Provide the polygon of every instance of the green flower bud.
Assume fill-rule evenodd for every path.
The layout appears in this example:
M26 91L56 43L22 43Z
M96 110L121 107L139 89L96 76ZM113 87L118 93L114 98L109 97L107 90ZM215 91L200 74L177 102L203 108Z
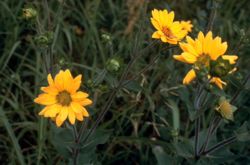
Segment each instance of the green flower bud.
M226 76L229 72L233 70L233 65L230 64L228 60L225 60L221 58L223 57L219 57L216 61L210 61L210 75L214 77L222 77Z
M120 60L122 59L116 58L112 58L108 60L106 64L106 69L110 72L118 72L120 70L122 61Z
M34 38L36 44L42 47L46 47L52 43L53 41L53 32L47 32L47 33L40 35L36 36L35 39Z
M93 81L90 79L89 79L86 84L89 88L94 88L94 86L95 86Z
M63 58L61 58L58 63L59 63L60 67L61 66L65 65L65 59Z
M98 87L99 90L103 92L107 92L108 90L108 86L106 85L100 84Z
M38 13L37 12L34 8L24 8L26 9L22 9L22 18L26 19L27 20L33 19L37 17Z
M102 36L101 36L104 40L108 41L112 40L111 39L110 35L106 34L102 34Z
M171 129L171 135L174 137L178 137L179 133L178 130L173 129L172 131Z
M207 78L209 72L209 68L208 67L204 67L198 68L194 66L193 69L194 69L198 80L201 81L205 81Z

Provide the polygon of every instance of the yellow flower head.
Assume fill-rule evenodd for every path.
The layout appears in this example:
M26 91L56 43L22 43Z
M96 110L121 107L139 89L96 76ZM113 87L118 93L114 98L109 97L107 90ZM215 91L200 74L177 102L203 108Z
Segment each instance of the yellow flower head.
M234 112L237 108L234 106L230 104L230 102L223 97L222 98L221 97L219 101L219 105L216 109L216 111L218 111L221 115L224 118L228 120L233 120L233 114Z
M173 11L169 12L166 10L160 10L154 9L152 12L151 22L156 29L157 31L153 33L152 38L161 39L162 42L167 42L171 44L176 44L187 35L187 31L182 25L179 21L174 21L174 13Z
M44 93L39 95L34 101L39 104L47 106L38 114L55 120L57 126L60 127L68 117L70 124L74 124L76 119L83 122L83 118L89 116L89 114L85 108L85 106L92 104L91 100L87 98L88 94L84 92L78 91L81 83L81 75L76 76L78 77L73 78L70 71L68 70L62 71L62 70L56 75L54 81L50 73L47 78L48 80L49 86L45 87L41 87L41 89Z
M188 64L192 64L193 65L195 69L192 69L188 72L183 81L183 84L188 84L193 80L195 79L196 75L196 71L200 70L205 67L209 69L210 65L210 61L215 61L220 57L224 60L228 60L230 64L235 64L237 59L238 59L238 56L234 55L224 55L227 49L227 44L226 42L222 42L220 37L216 36L218 37L213 38L212 33L211 31L206 34L206 36L201 32L199 32L198 36L195 40L188 36L186 38L187 42L185 43L179 43L180 47L183 51L184 52L179 55L174 55L174 59ZM226 85L226 83L222 81L219 77L212 77L210 82L215 83L218 87L222 89L223 85Z

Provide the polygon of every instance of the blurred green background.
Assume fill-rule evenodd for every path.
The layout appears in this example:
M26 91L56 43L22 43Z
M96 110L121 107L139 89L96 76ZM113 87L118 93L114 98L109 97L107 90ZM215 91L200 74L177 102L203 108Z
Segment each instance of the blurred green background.
M152 8L174 10L176 20L191 20L194 26L191 36L195 37L200 30L204 32L212 6L211 1L201 0L156 0L152 1L140 0L62 0L48 1L48 7L45 0L0 0L0 7L0 136L1 164L69 164L70 150L67 145L72 142L71 132L62 128L56 128L53 123L38 116L41 107L34 104L33 100L40 91L40 87L47 84L46 80L47 70L54 74L61 69L70 68L74 75L83 74L84 79L82 89L89 92L95 104L88 109L91 115L88 120L88 129L94 123L99 111L106 101L110 93L114 88L122 72L130 59L142 49L153 41L151 35L154 30L150 22ZM196 161L192 158L193 146L194 125L192 119L192 104L194 87L186 87L181 84L183 78L189 67L173 60L172 55L180 52L179 49L166 50L167 45L159 42L136 61L135 65L129 70L129 76L132 77L151 62L155 56L160 56L156 63L146 72L140 75L137 80L129 83L117 93L111 107L95 133L91 136L92 144L82 149L80 157L81 164L196 164L248 164L250 160L250 146L245 141L250 137L245 137L243 141L239 141L216 152L208 157ZM250 107L249 80L243 88L242 83L249 73L250 51L249 43L250 9L250 2L246 0L217 0L216 15L213 27L213 33L222 37L223 40L228 42L228 54L235 54L239 55L238 72L227 80L228 84L224 92L214 89L214 93L210 97L210 104L214 105L214 95L224 95L229 98L239 89L243 89L235 103L238 108L233 122L223 122L216 135L215 141L231 136L236 130L247 130L249 126ZM23 9L30 7L37 10L38 18L31 20L23 18ZM113 58L121 62L117 71L107 70L108 61ZM211 120L211 112L215 110L211 109L205 112L205 116L202 120L202 128L206 128ZM49 56L54 58L49 63L45 63ZM50 41L49 35L54 36Z

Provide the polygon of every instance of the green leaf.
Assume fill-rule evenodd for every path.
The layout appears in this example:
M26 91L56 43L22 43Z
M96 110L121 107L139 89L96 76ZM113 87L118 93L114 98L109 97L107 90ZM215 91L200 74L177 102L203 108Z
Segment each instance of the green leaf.
M182 139L184 140L174 144L175 150L176 148L177 155L181 156L185 158L192 158L193 156L194 151L192 142L191 141L191 140L186 139Z
M177 133L177 135L180 129L180 116L179 109L176 103L172 100L168 100L168 102L166 104L171 108L172 112L173 127L174 131L178 132Z
M11 125L6 115L5 114L5 113L1 106L0 109L0 119L3 123L13 144L13 146L17 156L17 158L20 164L23 165L25 164L24 159L24 157L22 153L21 148L18 142L18 140L15 134L14 135L14 130L13 130Z
M130 81L127 83L128 82L124 82L128 84L125 85L125 88L132 91L137 92L141 91L142 89L141 85L136 81Z
M97 75L94 79L93 83L95 84L93 85L98 85L103 82L103 81L105 78L107 72L106 69L102 69L104 70L100 70Z
M96 162L93 164L96 164L97 159L97 155L95 154L96 148L98 145L106 143L108 140L110 135L108 131L97 129L89 138L89 140L84 144L85 145L81 144L81 147L79 155L79 161L78 159L79 164L84 164L82 165L88 164L92 164L90 163ZM90 130L87 130L85 136L89 131ZM84 136L82 139L84 140Z
M245 142L245 141L249 141L250 139L250 132L244 132L246 133L237 134L236 136L238 141Z
M173 164L173 160L172 157L171 157L165 153L165 152L161 146L154 146L152 149L153 152L157 160L157 164L160 165Z
M84 150L89 151L91 149L92 149L97 146L97 145L106 143L109 137L110 136L109 131L102 130L98 129L100 130L97 129L88 139L89 139L85 145L81 147L81 151L86 151ZM87 133L86 134L87 136Z
M56 150L63 156L67 158L69 158L71 156L70 149L73 145L74 139L73 135L72 130L71 130L67 128L60 128L56 127L53 123L51 131L51 141L53 145L54 145Z
M178 91L179 96L182 102L184 102L187 108L189 116L189 118L192 122L195 118L195 115L196 113L194 109L193 104L190 99L190 97L191 97L189 92L188 89L189 88L180 88Z

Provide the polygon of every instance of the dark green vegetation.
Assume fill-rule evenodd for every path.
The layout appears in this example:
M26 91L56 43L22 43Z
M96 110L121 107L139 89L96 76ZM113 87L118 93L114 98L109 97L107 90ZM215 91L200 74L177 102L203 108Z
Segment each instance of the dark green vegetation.
M71 147L81 147L78 158L80 163L105 164L161 164L222 164L247 164L250 160L250 147L246 141L249 140L250 95L249 93L250 83L247 79L249 75L250 49L249 45L250 9L250 2L246 0L217 0L218 4L213 25L213 33L222 37L229 45L227 54L235 54L239 55L238 71L227 80L228 85L223 92L212 86L207 89L206 105L201 117L201 126L200 141L204 141L206 137L206 129L212 121L214 115L218 115L214 110L219 96L224 96L228 99L234 99L234 105L239 108L235 113L233 122L221 121L220 126L214 136L210 138L210 146L233 135L237 136L237 141L212 153L208 157L202 156L199 160L194 160L194 119L198 117L193 107L195 84L187 87L181 84L184 75L190 68L186 65L173 60L172 55L180 52L179 48L167 49L167 44L156 42L148 49L143 49L152 43L151 35L154 30L149 20L151 16L150 11L154 8L161 9L165 8L174 10L177 19L192 20L194 27L191 36L196 36L199 30L204 31L209 19L211 8L211 2L204 0L157 0L148 2L141 0L88 0L84 1L76 0L67 0L49 1L48 6L44 0L25 1L19 0L0 0L0 135L0 156L1 164L65 164L72 163ZM46 80L47 72L57 73L61 69L71 69L74 75L83 74L84 80L82 89L89 92L94 105L88 108L91 116L87 121L87 127L84 132L83 138L95 123L97 118L113 91L115 96L105 116L87 142L81 145L74 146L72 127L57 128L51 121L39 117L38 112L42 109L32 101L40 91L40 87L47 84ZM37 10L38 19L28 20L22 18L22 8L31 7ZM129 60L139 56L131 68L126 72ZM120 66L110 66L111 57L119 60ZM121 83L118 82L124 70L127 74ZM80 129L82 124L78 122L76 129ZM120 89L118 84L125 84Z

